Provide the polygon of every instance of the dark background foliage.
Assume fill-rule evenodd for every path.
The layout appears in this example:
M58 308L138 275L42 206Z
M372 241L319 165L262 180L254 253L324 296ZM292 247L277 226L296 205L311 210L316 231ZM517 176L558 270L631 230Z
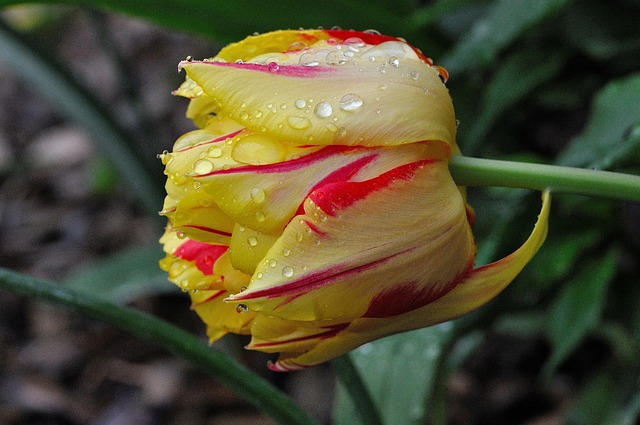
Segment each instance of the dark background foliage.
M192 125L183 118L185 102L168 94L181 82L175 64L186 56L209 57L224 43L278 28L317 27L370 28L405 38L450 71L449 83L459 122L458 142L465 155L640 173L640 2L635 0L443 1L390 0L325 2L192 0L163 2L110 0L66 2L66 6L7 7L14 2L1 0L3 33L25 37L37 62L10 50L3 34L0 51L0 266L47 278L118 303L128 303L202 335L204 330L183 297L158 270L160 222L162 169L155 157ZM557 194L553 201L549 238L540 252L507 291L481 310L455 322L387 338L354 351L352 357L366 381L387 424L640 424L640 205L632 203ZM271 423L265 417L207 375L159 348L79 315L4 291L0 293L0 423L14 424L154 424ZM478 261L485 264L510 252L526 239L539 208L539 194L522 190L487 188L468 190L477 218ZM327 366L284 376L265 371L266 356L241 351L243 340L230 338L218 346L265 375L326 423L355 424L353 406ZM66 77L69 87L47 80L50 65ZM89 93L79 100L68 93Z

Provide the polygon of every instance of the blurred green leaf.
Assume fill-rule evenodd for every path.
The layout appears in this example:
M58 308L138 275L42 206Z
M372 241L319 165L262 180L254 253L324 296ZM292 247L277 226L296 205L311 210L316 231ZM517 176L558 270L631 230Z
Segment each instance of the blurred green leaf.
M583 390L575 406L570 413L566 423L569 425L594 425L613 424L608 421L613 415L616 410L617 406L616 400L618 384L614 378L613 374L605 370L592 379Z
M425 415L429 414L427 402L433 394L439 360L444 348L449 342L455 327L454 323L445 323L440 325L391 336L366 344L351 353L351 357L359 371L379 409L385 425L400 425L423 424ZM335 405L334 416L337 425L366 425L359 421L345 389L339 386Z
M141 205L154 217L162 200L160 178L145 167L146 162L134 148L135 142L104 105L75 79L67 70L58 64L54 58L48 57L47 52L40 51L25 37L9 28L0 21L0 59L12 69L17 71L16 75L23 79L40 94L53 103L73 121L88 132L100 150L108 157L135 194Z
M66 0L58 3L95 6L147 19L161 25L204 36L223 42L238 41L255 32L264 32L280 29L304 27L310 28L339 26L361 30L373 28L385 33L409 38L412 34L402 34L403 20L397 8L390 2L381 0L376 2L367 3L366 7L353 1L325 0L320 8L317 2L294 0L279 0L266 3L262 0L245 0L239 1L217 0L166 0L160 3L154 0ZM25 2L13 0L0 0L0 7Z
M604 158L609 158L612 151L616 152L616 160L620 159L619 149L623 149L623 153L633 152L633 146L627 148L617 148L618 144L634 144L633 140L629 139L634 129L640 122L640 74L634 74L611 82L598 91L594 99L590 119L584 131L572 140L570 144L556 160L557 165L580 167L589 167L602 162Z
M638 30L638 17L640 13L640 4L622 1L615 1L603 2L598 0L575 2L575 6L571 8L571 12L563 15L561 29L573 44L583 52L596 59L605 60L621 54L633 54L637 57L640 46L640 34Z
M571 0L541 0L532 2L527 0L496 0L491 5L484 16L477 20L463 38L441 62L448 70L450 74L458 74L476 68L484 68L494 61L500 51L510 44L530 28L543 22L569 4Z
M529 275L539 288L546 288L563 278L574 269L581 256L585 251L593 248L600 239L604 237L602 230L596 227L588 229L571 227L567 220L560 223L551 223L549 234L542 249L538 252L529 265Z
M528 95L537 87L560 73L566 60L566 53L555 48L554 50L540 49L525 49L517 51L501 62L492 79L482 93L482 97L478 109L471 121L460 127L460 144L465 154L472 155L477 151L480 144L484 142L487 134L500 115Z
M616 269L617 249L609 249L605 254L588 262L583 257L583 267L567 282L550 307L547 325L547 336L551 344L552 352L543 370L543 376L548 380L560 364L579 344L586 335L594 329L600 319L605 302L607 286L615 274Z
M68 278L63 284L68 288L84 293L88 293L97 298L116 303L124 304L144 295L175 291L175 286L168 283L166 273L159 269L158 262L164 255L159 244L145 247L137 247L122 251L98 263L81 270Z

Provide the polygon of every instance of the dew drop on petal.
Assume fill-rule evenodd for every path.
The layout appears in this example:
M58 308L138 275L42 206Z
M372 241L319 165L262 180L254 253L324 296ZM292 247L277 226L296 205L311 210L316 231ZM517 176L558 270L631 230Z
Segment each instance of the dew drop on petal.
M291 250L287 248L283 248L282 253L282 255L285 257L287 257L291 254Z
M260 211L256 211L258 212L255 212L255 217L258 222L264 222L266 218L264 214Z
M221 148L217 146L212 146L214 147L209 148L208 153L209 156L213 158L218 158L222 156L222 150Z
M278 71L280 67L277 62L269 62L268 65L267 65L270 72L276 72Z
M363 99L355 93L348 93L343 96L340 100L340 109L347 111L351 111L355 110L359 108L363 105Z
M255 247L258 243L258 241L256 237L255 237L252 236L247 239L247 243L252 247Z
M343 52L336 50L327 54L325 61L328 65L343 65L347 62L347 58Z
M332 107L329 103L325 102L319 102L316 106L314 110L315 115L321 118L326 118L332 115L333 111Z
M199 175L206 174L212 171L214 167L212 162L208 160L204 159L200 159L194 163L194 172Z
M299 109L303 109L306 105L306 101L303 99L298 99L294 102L294 106Z
M300 130L305 129L311 126L311 123L309 119L305 117L301 116L290 115L287 120L287 123L291 128Z
M399 66L400 62L399 58L396 56L391 56L389 59L389 64L392 66L397 68Z
M256 165L276 163L284 159L286 155L286 150L281 143L274 139L258 134L253 134L243 138L235 144L232 150L231 155L234 160L242 163Z
M294 273L294 271L292 267L290 266L284 266L282 270L282 275L285 277L292 277Z
M277 261L275 259L272 259L268 260L268 263L269 267L273 268L277 265Z
M244 314L248 312L249 308L244 304L237 304L235 308L237 313L240 314Z
M262 188L256 187L252 189L251 188L250 195L252 200L256 203L260 204L264 202L266 198L266 196L265 192Z

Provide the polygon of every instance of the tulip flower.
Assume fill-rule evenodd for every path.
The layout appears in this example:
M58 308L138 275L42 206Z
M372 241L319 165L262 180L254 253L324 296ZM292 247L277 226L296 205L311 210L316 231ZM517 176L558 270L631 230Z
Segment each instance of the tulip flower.
M452 103L446 86L447 72L401 39L368 32L333 30L296 30L256 35L222 49L216 57L199 61L188 59L178 66L186 72L186 80L175 93L191 99L186 114L199 128L178 138L172 152L161 155L167 173L167 195L162 213L170 220L162 240L167 256L160 263L172 281L191 295L193 307L206 324L211 342L228 333L252 335L248 348L281 355L269 365L272 370L287 371L319 364L377 338L450 320L478 308L503 290L532 258L546 236L550 197L543 195L543 209L528 240L512 254L494 263L474 268L476 248L472 232L474 212L466 202L464 188L458 187L449 173L448 161L460 152L455 142L456 125Z

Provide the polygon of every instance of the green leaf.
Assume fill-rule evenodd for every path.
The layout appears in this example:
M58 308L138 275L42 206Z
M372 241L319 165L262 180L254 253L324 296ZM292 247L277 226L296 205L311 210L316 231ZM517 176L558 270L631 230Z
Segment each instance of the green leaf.
M552 51L540 49L527 49L518 51L502 61L490 82L482 93L482 98L477 111L469 122L463 122L461 126L460 143L462 150L468 155L473 155L485 140L487 134L495 122L502 114L529 94L537 87L560 73L566 60L566 54L556 48Z
M88 294L69 289L48 281L28 276L0 267L0 289L5 289L18 294L53 303L68 308L85 315L105 322L133 335L153 343L181 357L215 377L220 382L281 424L309 425L318 423L277 388L258 375L220 351L212 348L197 337L169 323L138 310L103 300Z
M484 16L476 21L461 41L457 44L449 55L441 62L448 70L450 74L459 74L468 70L485 67L494 61L500 51L506 47L532 27L539 24L556 13L568 4L571 0L541 0L537 1L521 0L495 0Z
M86 130L98 147L110 160L135 194L141 205L150 213L157 217L158 206L162 204L161 183L161 174L155 176L146 168L144 159L140 157L133 147L135 143L115 118L94 96L83 87L62 67L55 63L54 59L47 57L46 53L38 51L25 37L7 27L0 20L0 59L42 95L54 104L79 126Z
M592 425L613 424L607 420L615 411L618 386L613 373L605 370L592 379L583 390L575 406L570 413L566 423L569 425Z
M304 27L309 28L340 26L362 30L373 28L387 34L409 37L411 34L399 34L403 26L403 19L391 2L382 2L368 3L366 7L354 1L326 0L321 3L296 0L282 0L267 2L260 0L231 1L227 0L165 0L160 3L154 0L66 0L62 3L95 6L143 18L165 26L191 33L198 34L223 42L238 41L255 32L264 32L280 29ZM25 2L13 0L0 0L0 7Z
M612 151L618 152L622 148L625 154L633 151L633 146L626 150L625 145L637 143L630 139L635 128L640 122L640 74L636 73L621 79L610 82L597 93L594 99L590 118L584 131L572 140L569 145L557 159L556 163L560 165L578 167L587 167L602 163L603 158L608 158ZM620 160L620 155L616 154L616 160Z
M162 292L175 291L176 287L168 282L166 273L159 269L158 261L165 255L158 243L152 246L132 248L118 253L96 264L82 270L69 277L63 284L68 288L105 300L117 303L126 303L147 294L156 294Z
M423 424L429 407L425 405L433 395L440 359L456 327L453 323L445 323L440 325L391 336L366 344L351 353L351 357L367 386L386 425L400 425ZM348 395L343 387L339 385L335 407L334 416L336 424L351 425L363 424L359 419Z
M548 311L547 336L551 344L552 352L550 357L544 367L543 376L548 380L561 363L597 325L600 319L604 305L607 286L614 276L616 268L617 249L610 249L607 253L588 262L583 259L583 264L586 264L563 288Z

